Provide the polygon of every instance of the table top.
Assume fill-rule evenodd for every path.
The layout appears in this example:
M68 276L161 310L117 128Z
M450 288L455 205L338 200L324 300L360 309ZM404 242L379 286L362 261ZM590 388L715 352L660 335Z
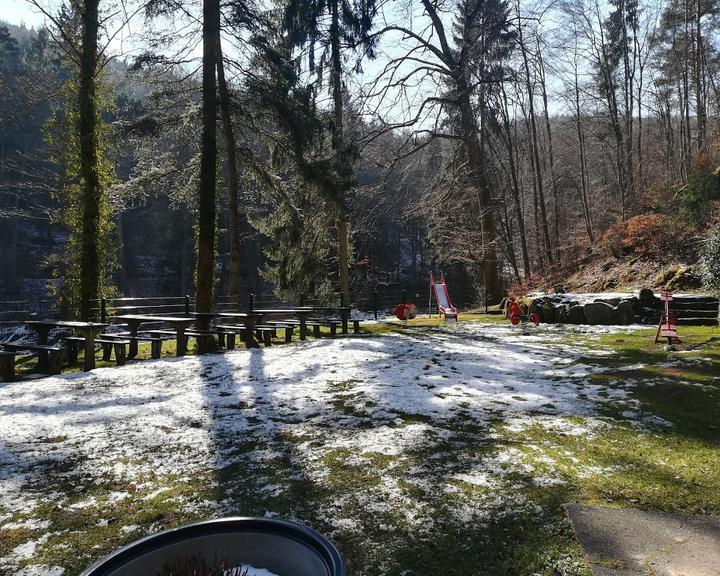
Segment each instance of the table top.
M117 319L124 320L146 322L158 322L181 323L189 323L194 322L194 318L190 317L168 317L164 316L142 315L134 315L131 314L127 315L122 315L116 316Z
M314 310L310 308L294 308L292 309L253 309L253 313L261 314L265 315L266 314L311 314Z
M219 312L214 315L221 317L234 318L248 318L256 316L262 316L262 312L255 311L251 312Z
M349 311L352 309L351 306L309 306L302 308L314 311L324 310L341 311Z
M25 324L29 326L46 326L55 327L78 328L98 328L102 329L109 325L102 323L75 321L45 319L43 320L31 320L25 321Z

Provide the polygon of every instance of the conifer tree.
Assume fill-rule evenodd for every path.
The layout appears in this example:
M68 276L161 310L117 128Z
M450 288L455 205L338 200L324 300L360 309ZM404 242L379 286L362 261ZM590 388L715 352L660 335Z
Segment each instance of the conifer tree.
M346 0L289 0L285 10L283 28L288 34L289 49L307 47L309 71L316 71L318 79L322 83L324 68L329 57L329 73L332 96L332 119L330 123L331 142L334 154L333 181L330 186L321 186L320 191L331 203L336 221L338 246L339 288L348 303L349 299L349 194L354 185L353 150L345 130L344 110L343 65L343 45L353 50L365 45L369 55L372 55L372 43L368 35L375 12L375 0L363 0L357 3ZM320 62L316 69L316 50L320 51Z

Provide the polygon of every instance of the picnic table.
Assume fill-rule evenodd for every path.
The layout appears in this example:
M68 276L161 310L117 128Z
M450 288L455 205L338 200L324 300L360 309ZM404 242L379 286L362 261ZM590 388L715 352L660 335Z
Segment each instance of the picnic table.
M208 329L212 320L219 319L239 321L244 327L248 345L253 347L254 343L253 330L255 325L260 322L263 315L255 312L223 312L217 311L215 312L195 312L190 314L197 318L196 326ZM218 334L222 345L223 337L219 330ZM223 329L229 329L229 326L224 326Z
M137 354L138 350L137 337L140 326L144 323L155 323L164 322L172 325L176 332L176 356L180 357L186 353L187 347L187 340L185 336L185 332L190 325L196 320L191 317L172 317L148 315L140 315L128 314L115 317L127 324L130 334L129 338L130 342L128 357L130 359L134 358Z
M263 321L267 317L280 316L281 318L288 317L296 317L300 325L300 340L305 340L307 335L307 323L308 317L315 311L310 307L302 307L300 308L274 309L252 309L253 313L262 315Z
M342 332L344 334L348 334L348 322L350 318L351 310L351 306L312 306L308 307L303 307L310 309L315 312L326 313L336 313L340 316Z
M224 318L241 320L246 327L251 328L254 323L262 318L262 314L255 312L192 312L191 315L196 318L196 327L206 329L209 325L211 321L217 318Z
M53 328L70 328L77 334L85 339L85 350L83 370L87 371L95 368L95 340L98 334L106 328L107 324L91 322L71 321L45 319L43 320L30 320L24 322L28 327L37 333L38 337L38 344L47 346L49 333ZM45 350L38 350L38 367L43 368L47 367L48 363L48 352Z

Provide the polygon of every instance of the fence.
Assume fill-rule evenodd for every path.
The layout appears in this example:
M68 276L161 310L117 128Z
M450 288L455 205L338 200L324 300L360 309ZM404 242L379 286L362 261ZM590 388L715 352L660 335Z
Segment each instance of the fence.
M31 317L47 317L53 315L53 309L52 302L47 300L30 301L28 300L6 300L0 302L0 325L7 324L16 324L20 321L25 320Z
M376 288L353 292L348 303L340 293L322 295L300 295L293 301L280 299L273 293L247 293L236 295L216 295L214 309L221 311L244 311L261 308L279 308L303 306L342 306L349 305L354 309L372 314L376 318L389 312L400 303L414 303L420 313L428 312L430 301L429 286L378 285ZM112 323L117 316L125 314L147 314L163 316L187 316L194 311L195 301L193 295L179 296L124 297L100 299L93 301L92 313L95 319L105 323ZM32 302L23 300L0 301L0 324L16 324L32 317L53 317L55 313L51 302L46 300ZM465 308L473 304L461 293L452 301L457 307ZM432 297L433 311L435 311L434 297Z

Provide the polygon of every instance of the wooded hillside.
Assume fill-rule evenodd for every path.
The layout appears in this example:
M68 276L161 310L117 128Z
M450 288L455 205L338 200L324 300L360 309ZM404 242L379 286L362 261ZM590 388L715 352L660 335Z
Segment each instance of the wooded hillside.
M31 299L43 292L67 314L83 314L84 301L104 295L183 295L197 290L207 295L271 291L290 300L307 293L334 300L337 292L356 294L382 285L423 286L431 271L448 273L468 301L497 300L509 289L526 290L566 283L578 289L660 288L709 289L717 279L699 260L719 222L720 180L720 4L714 0L627 0L523 3L508 0L330 1L218 4L215 27L194 3L138 2L119 16L108 1L100 0L96 49L88 35L89 0L36 4L46 11L48 28L31 30L0 23L0 299ZM131 24L134 34L124 45L114 39ZM93 262L95 281L84 274Z

